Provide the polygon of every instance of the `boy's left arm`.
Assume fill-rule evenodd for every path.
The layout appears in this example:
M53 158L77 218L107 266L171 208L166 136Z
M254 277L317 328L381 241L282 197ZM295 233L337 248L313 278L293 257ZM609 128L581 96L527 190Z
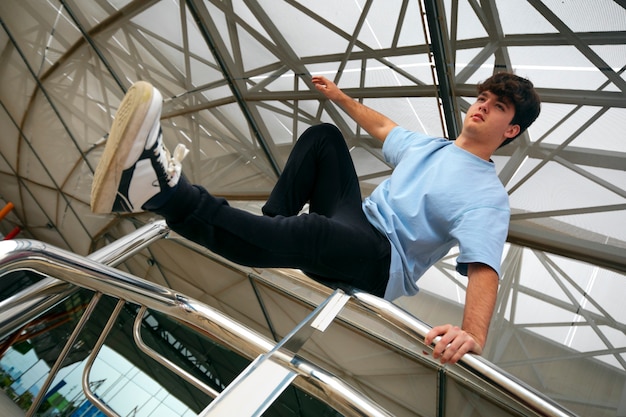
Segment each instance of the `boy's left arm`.
M434 349L433 353L434 359L440 359L441 363L456 363L466 352L472 352L480 355L485 345L490 324L497 296L499 281L497 273L487 265L478 263L468 264L468 283L462 328L449 324L434 327L427 335L425 339L426 344L430 344L436 336L441 336Z

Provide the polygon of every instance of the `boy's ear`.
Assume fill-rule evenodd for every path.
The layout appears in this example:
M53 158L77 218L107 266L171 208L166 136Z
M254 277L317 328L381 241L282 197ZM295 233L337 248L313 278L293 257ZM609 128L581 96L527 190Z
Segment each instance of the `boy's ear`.
M521 127L517 124L513 125L509 125L504 134L505 138L509 139L513 138L519 134Z

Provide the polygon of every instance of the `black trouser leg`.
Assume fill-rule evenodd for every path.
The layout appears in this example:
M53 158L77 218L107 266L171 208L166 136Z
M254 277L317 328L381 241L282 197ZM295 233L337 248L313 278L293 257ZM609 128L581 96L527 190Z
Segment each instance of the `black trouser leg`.
M390 256L390 245L387 239L368 222L361 208L361 197L356 174L345 142L338 129L330 125L320 125L308 129L296 143L284 170L263 210L266 216L258 216L229 206L226 200L214 197L201 187L192 186L183 180L173 199L157 213L164 215L171 228L178 233L237 263L249 266L298 268L315 278L331 281L339 281L382 296L388 279ZM310 207L309 214L296 215L308 200ZM183 216L181 205L188 208ZM189 207L196 207L190 214Z
M281 174L263 210L264 214L271 216L275 215L292 216L298 214L305 203L310 202L309 211L331 217L341 211L352 216L364 218L361 207L361 193L353 162L341 133L334 125L322 124L307 129L297 141Z

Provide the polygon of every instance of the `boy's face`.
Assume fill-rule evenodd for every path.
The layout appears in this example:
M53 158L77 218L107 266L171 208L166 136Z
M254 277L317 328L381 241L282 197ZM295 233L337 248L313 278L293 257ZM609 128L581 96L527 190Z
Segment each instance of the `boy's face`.
M519 131L519 125L512 125L511 122L515 114L515 108L513 103L494 94L487 90L480 93L474 103L469 108L465 119L463 128L465 133L479 134L482 137L500 137L502 141L506 139L514 137Z

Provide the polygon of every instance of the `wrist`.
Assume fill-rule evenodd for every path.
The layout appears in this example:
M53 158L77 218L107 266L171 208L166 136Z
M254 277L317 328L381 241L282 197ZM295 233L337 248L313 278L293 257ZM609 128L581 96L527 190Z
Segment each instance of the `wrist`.
M469 331L465 331L474 341L474 346L471 351L477 354L480 355L482 354L485 343L485 341L481 338L480 338L475 334Z

